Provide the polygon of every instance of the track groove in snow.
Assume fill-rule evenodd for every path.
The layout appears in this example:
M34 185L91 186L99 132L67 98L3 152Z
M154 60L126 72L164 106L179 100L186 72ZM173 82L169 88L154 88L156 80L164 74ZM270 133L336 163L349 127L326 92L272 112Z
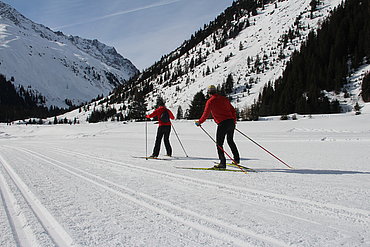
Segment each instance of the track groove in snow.
M63 152L70 155L77 155L88 158L105 162L112 164L123 166L151 173L163 175L169 177L179 178L183 180L201 185L209 186L234 193L238 192L243 194L246 193L258 195L268 198L269 201L273 200L278 201L287 201L295 204L299 204L299 207L305 206L325 213L329 212L335 214L350 218L356 221L361 221L367 224L370 222L370 211L360 209L356 208L351 208L344 206L331 203L323 203L306 199L290 196L258 190L238 187L233 185L221 184L211 181L181 175L149 168L143 167L138 167L127 163L99 157L73 151L69 151L64 149L56 149L60 152Z
M242 246L247 246L250 244L245 240L253 239L276 246L286 246L289 244L277 239L272 238L268 236L259 234L244 228L242 228L224 221L208 217L193 211L179 207L169 202L155 198L149 195L132 190L128 188L105 179L101 177L69 165L64 162L59 161L55 159L25 148L19 148L11 147L16 150L22 151L69 173L79 178L87 181L108 191L133 202L152 211L163 215L171 219L187 225L198 230L227 242L231 242L235 245ZM242 238L238 237L242 234ZM188 220L190 216L192 219Z
M258 243L269 243L275 246L285 246L293 243L287 243L272 237L268 233L260 234L246 229L252 229L254 228L240 227L227 221L209 217L204 214L187 209L170 202L142 193L106 179L99 175L77 168L59 160L64 158L55 159L53 154L45 155L26 148L11 148L20 150L74 175L135 203L152 211L163 215L171 219L226 242L231 242L235 245L245 246L252 239L258 240ZM364 215L359 215L357 209L344 207L351 210L343 211L340 205L332 204L335 206L328 209L327 205L308 200L304 200L310 203L302 203L302 199L295 197L287 197L284 195L273 193L269 193L266 195L264 191L252 190L229 185L221 184L206 180L194 178L190 177L143 167L139 167L129 164L82 153L67 150L58 148L47 148L55 150L60 155L66 155L66 157L75 157L76 160L83 160L89 164L95 160L103 166L114 165L118 168L130 168L130 170L148 173L149 176L159 175L164 178L175 180L179 183L188 184L192 184L198 187L203 186L223 191L238 196L252 197L253 196L263 198L265 204L269 204L279 202L284 205L288 203L287 208L294 207L295 210L303 209L322 212L326 216L342 218L343 216L363 225L367 225L369 219ZM273 210L256 202L255 206L259 207L266 212L306 222L318 226L330 228L334 231L340 231L344 235L349 232L344 229L339 228L332 225L325 225L325 222L316 221L289 213L285 214L277 210ZM244 239L239 237L240 234L244 235ZM368 211L364 210L360 213L365 213ZM81 155L85 159L80 159Z
M197 172L177 169L173 166L208 166L215 158L214 145L204 136L195 131L193 121L176 121L184 147L192 157L182 157L181 147L172 135L174 154L178 159L165 162L131 158L142 153L145 142L144 128L146 123L106 123L70 126L61 125L47 126L0 125L0 154L26 186L69 233L75 242L83 247L154 246L230 246L251 245L261 247L278 245L274 240L279 240L282 245L301 246L351 246L361 247L369 245L369 175L369 116L367 111L361 116L347 115L315 116L311 119L301 118L297 121L274 121L240 122L238 128L245 131L267 148L295 166L297 170L287 170L282 167L275 168L276 162L239 135L235 137L245 165L258 169L259 173L244 174L220 172ZM22 194L4 167L0 164L1 183L0 214L0 246L16 246L15 222L12 230L10 221L20 220L11 212L9 194L13 195L27 226L39 244L31 240L29 246L49 247L54 245ZM153 143L157 126L150 125L148 143ZM315 132L320 128L334 130L329 133ZM323 137L341 141L325 142L321 141ZM308 131L289 131L293 129ZM210 130L213 123L209 121ZM266 235L273 240L268 241Z
M9 187L6 183L5 177L0 173L0 194L6 213L7 219L14 237L15 244L22 247L27 245L29 243L37 243L36 239L32 232L27 225L27 221L23 214L18 207L17 202Z
M77 246L73 242L73 240L67 232L50 213L42 204L12 168L10 164L0 155L0 162L5 170L11 178L12 180L27 202L30 208L52 240L56 246L63 247ZM12 209L16 204L16 199L11 193L5 182L5 178L0 173L2 180L1 186L4 196L5 204L9 210L9 221L16 233L16 239L14 240L23 246L27 246L31 243L31 245L35 245L37 241L31 230L28 228L27 223L21 212L18 213L16 208Z

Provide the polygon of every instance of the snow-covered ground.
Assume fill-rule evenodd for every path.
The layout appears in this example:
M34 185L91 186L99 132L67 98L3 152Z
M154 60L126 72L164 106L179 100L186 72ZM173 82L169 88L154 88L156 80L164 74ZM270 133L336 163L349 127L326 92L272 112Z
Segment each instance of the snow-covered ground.
M176 167L210 167L217 160L215 146L206 134L191 121L175 121L174 126L189 157L185 155L173 131L171 137L175 157L171 160L147 160L132 157L146 154L145 123L121 123L113 122L96 124L27 126L23 125L0 126L0 246L230 246L370 246L370 166L370 104L363 109L363 114L356 116L352 113L338 115L300 116L298 120L281 121L274 118L256 122L239 122L237 128L295 168L291 170L237 132L235 139L243 159L242 164L256 169L259 173L226 172L177 169ZM148 154L152 149L157 126L152 122L147 124L148 132ZM213 136L216 126L211 120L202 125Z

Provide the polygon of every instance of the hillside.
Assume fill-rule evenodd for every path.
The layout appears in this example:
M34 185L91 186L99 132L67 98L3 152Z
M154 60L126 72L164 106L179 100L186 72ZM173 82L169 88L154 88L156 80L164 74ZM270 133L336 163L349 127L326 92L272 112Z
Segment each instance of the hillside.
M196 94L205 92L208 85L214 84L229 97L240 113L240 118L244 120L256 119L253 113L264 115L254 109L254 103L258 103L266 85L272 85L288 73L287 67L292 64L292 58L301 52L310 37L315 36L317 32L325 32L320 29L332 21L328 18L339 9L343 9L343 1L310 1L306 0L296 1L291 0L266 2L265 6L259 5L253 0L237 1L202 29L196 32L177 49L160 60L124 85L115 89L113 94L101 100L96 101L77 110L61 116L58 118L78 119L83 122L88 121L92 122L112 120L143 119L146 112L151 111L154 107L158 96L164 98L166 104L176 115L181 111L183 117L188 118L189 108ZM370 68L365 57L356 67L352 67L342 83L343 88L334 87L320 92L315 100L324 102L323 106L317 103L315 111L302 111L302 114L316 113L343 112L352 111L358 103L360 108L364 103L362 96L369 97L369 76L365 77L369 72ZM338 36L327 39L333 42L343 36ZM365 36L360 32L359 40L366 40ZM350 0L355 4L361 4L361 0ZM284 110L274 114L288 114ZM310 63L319 64L319 61L311 60ZM284 100L291 97L282 96L280 100ZM337 33L345 34L346 30L342 30ZM349 17L350 15L347 7L345 11ZM344 69L339 74L347 74Z
M370 35L370 2L361 0L347 0L336 9L321 25L317 32L311 32L299 52L295 52L291 58L282 76L276 81L265 86L263 92L260 96L258 102L254 107L260 115L274 115L287 114L295 112L300 114L317 113L334 113L351 110L354 106L368 101L369 93L367 88L369 84L365 75L370 73L370 43L368 39Z
M262 6L253 1L237 1L213 21L197 32L177 49L160 60L123 86L117 88L112 95L87 107L77 115L81 120L86 119L92 110L103 111L110 109L116 109L122 119L131 117L133 111L142 111L153 109L158 96L164 97L168 107L176 113L180 106L185 116L195 94L199 92L204 92L208 85L214 84L224 91L228 88L227 95L231 98L233 105L242 111L248 108L257 100L265 85L272 83L281 77L293 54L300 50L310 33L316 32L330 15L339 5L342 1L318 1L316 6L312 6L312 1L307 0L295 1L291 0L281 1L272 1ZM352 75L360 75L349 77L348 93L354 96L349 99L338 95L335 99L341 100L342 111L352 110L361 90L361 82L367 68L361 67L357 72L352 70ZM226 86L227 79L231 77L232 85ZM142 109L136 110L135 106Z
M194 95L200 91L204 91L209 84L222 85L230 74L234 80L233 89L230 94L233 100L234 105L240 108L252 104L265 84L280 77L293 52L299 49L311 31L317 29L330 13L342 1L320 1L319 5L315 11L311 11L310 0L293 1L287 0L267 4L253 11L253 7L246 7L242 3L254 1L238 1L217 18L214 22L220 22L221 26L210 34L207 30L212 27L212 23L205 28L206 37L193 47L189 49L188 47L191 40L186 42L174 52L166 56L162 60L146 71L132 83L136 91L148 92L146 96L149 109L153 106L158 95L162 96L170 107L175 109L180 105L186 110ZM115 96L120 95L124 100L135 93L128 94L129 87L125 87L122 94L118 89ZM189 50L178 58L185 46ZM227 21L218 21L221 17Z
M152 110L159 95L166 100L166 105L176 113L180 106L185 116L195 94L201 91L204 92L208 85L214 84L225 90L226 78L232 78L232 85L227 93L235 107L241 110L253 104L266 84L279 78L282 74L293 53L298 50L306 40L309 33L318 29L321 24L341 2L340 0L332 1L319 1L314 10L310 0L265 1L265 5L259 5L253 0L242 0L236 2L203 28L195 33L177 49L160 60L124 85L115 89L114 93L105 99L86 106L82 109L67 115L76 117L83 121L94 111L110 111L108 118L103 114L102 121L116 115L115 119L131 118L135 111Z
M118 54L114 48L101 43L96 40L89 40L74 36L67 36L60 32L55 32L44 26L33 22L25 17L10 6L0 1L0 73L13 82L16 87L22 86L35 95L41 95L44 99L43 104L48 107L53 106L65 108L74 105L89 102L98 96L107 96L113 89L122 84L138 72L135 66L127 59Z

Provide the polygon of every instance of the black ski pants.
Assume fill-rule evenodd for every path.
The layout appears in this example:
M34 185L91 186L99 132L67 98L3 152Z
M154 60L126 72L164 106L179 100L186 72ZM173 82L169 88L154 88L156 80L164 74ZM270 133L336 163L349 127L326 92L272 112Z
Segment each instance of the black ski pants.
M238 150L233 138L234 138L234 136L235 124L234 119L227 119L218 124L216 136L217 144L217 149L220 162L221 166L226 164L226 160L225 156L224 151L219 148L220 146L223 150L223 146L224 142L226 136L227 142L233 154L233 157L235 161L239 163L240 162L240 158Z
M169 141L169 138L171 130L171 126L169 125L165 125L163 126L159 126L157 132L157 134L152 156L158 157L159 155L161 143L162 138L164 137L164 142L167 153L167 155L172 156L172 148Z

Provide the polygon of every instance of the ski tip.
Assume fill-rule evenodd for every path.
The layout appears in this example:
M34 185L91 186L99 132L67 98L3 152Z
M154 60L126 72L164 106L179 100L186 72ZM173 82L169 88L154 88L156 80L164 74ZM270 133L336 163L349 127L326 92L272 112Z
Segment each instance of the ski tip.
M244 166L243 166L239 164L229 163L225 164L232 167L238 167L236 168L242 169L247 172L257 172L257 171L251 168Z

